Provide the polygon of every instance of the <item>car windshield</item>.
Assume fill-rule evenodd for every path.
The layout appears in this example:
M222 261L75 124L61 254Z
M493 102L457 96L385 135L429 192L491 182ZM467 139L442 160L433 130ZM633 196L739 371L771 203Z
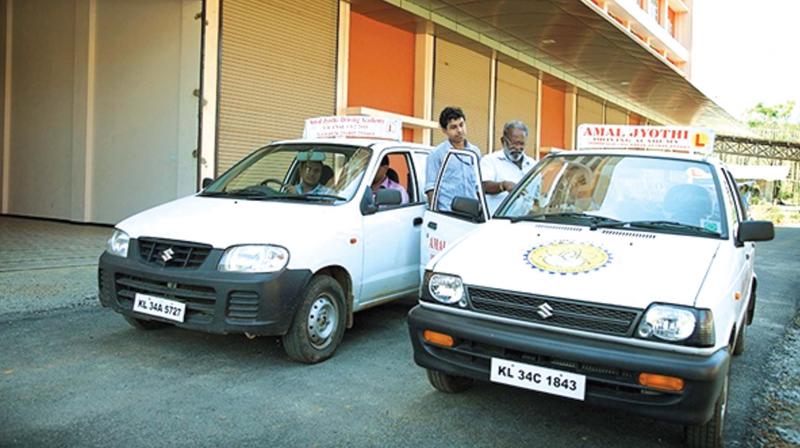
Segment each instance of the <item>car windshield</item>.
M719 184L711 164L697 161L630 155L560 155L546 158L528 175L495 215L500 218L509 218L515 222L524 220L566 222L595 227L619 227L720 237L726 235L726 226L721 214Z
M349 201L354 196L364 174L372 153L371 149L362 147L339 145L301 143L303 144L286 144L266 146L254 152L230 169L201 193L202 196L233 197L254 200L282 200L327 203L339 203Z

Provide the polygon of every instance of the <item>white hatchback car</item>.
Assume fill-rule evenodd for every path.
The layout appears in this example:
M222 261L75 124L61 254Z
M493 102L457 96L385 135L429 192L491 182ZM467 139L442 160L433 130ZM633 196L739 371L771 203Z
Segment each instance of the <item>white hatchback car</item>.
M253 152L197 194L149 209L119 223L99 264L100 303L123 315L134 328L149 329L170 325L213 333L281 336L289 357L308 364L330 358L342 339L345 328L352 325L354 312L414 293L419 289L420 231L425 204L424 187L425 163L431 147L381 139L332 139L310 138L273 143ZM354 124L358 131L370 130L371 125L384 123L376 118L333 117L321 123L327 128ZM380 176L391 188L373 190L373 181Z
M707 154L630 150L564 151L542 159L490 218L478 187L474 198L455 198L451 212L437 212L436 193L432 210L425 212L423 247L431 259L425 271L419 305L408 314L415 362L426 369L432 386L447 393L464 390L474 380L489 381L617 408L686 425L687 439L692 446L720 446L727 400L731 357L744 351L746 330L755 312L757 280L753 270L754 242L773 239L773 223L749 221L732 176L722 163ZM436 186L447 179L448 164L471 164L479 177L479 164L470 152L453 151L447 156ZM621 127L623 135L635 127Z

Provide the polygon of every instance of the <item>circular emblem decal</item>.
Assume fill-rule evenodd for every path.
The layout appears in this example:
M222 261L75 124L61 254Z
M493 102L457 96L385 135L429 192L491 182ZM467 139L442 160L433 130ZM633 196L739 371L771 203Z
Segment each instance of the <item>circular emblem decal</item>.
M570 241L558 241L544 244L533 248L525 253L525 261L533 267L543 272L565 275L585 273L598 270L609 263L613 257L605 249L589 244Z

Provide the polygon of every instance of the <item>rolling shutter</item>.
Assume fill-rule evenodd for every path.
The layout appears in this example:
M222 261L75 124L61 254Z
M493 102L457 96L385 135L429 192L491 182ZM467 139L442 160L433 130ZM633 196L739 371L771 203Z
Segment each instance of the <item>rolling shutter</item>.
M620 124L622 125L627 124L628 120L626 111L609 105L606 105L606 113L605 120L606 124Z
M536 126L536 119L535 115L537 92L537 77L500 62L498 62L495 110L495 141L492 149L496 150L501 148L500 140L505 123L512 120L520 120L528 126L529 132L526 153L531 156L535 156Z
M577 107L576 126L580 126L582 124L603 124L603 104L593 97L589 97L581 91L578 95L577 100Z
M435 49L435 63L432 119L438 122L439 115L442 109L447 106L454 106L461 107L467 118L468 141L479 147L482 153L486 153L488 149L489 107L491 64L491 58L437 37ZM433 132L434 145L439 144L446 137L440 132Z
M334 0L309 0L302 2L288 2L273 0L225 0L222 4L222 19L220 51L219 108L217 154L217 174L221 173L253 150L271 141L301 137L304 120L310 117L333 114L335 109L335 88L338 2Z

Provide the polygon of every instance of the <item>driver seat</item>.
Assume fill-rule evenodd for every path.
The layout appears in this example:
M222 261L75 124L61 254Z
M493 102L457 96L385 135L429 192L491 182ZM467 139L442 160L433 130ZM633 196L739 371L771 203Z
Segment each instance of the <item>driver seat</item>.
M334 171L333 170L330 166L322 164L322 170L319 181L321 185L326 185L327 187L328 182L332 179L334 175Z
M701 220L708 217L712 211L712 202L710 194L706 188L692 184L681 184L673 187L668 191L664 198L663 205L663 209L671 220L677 221L681 223L699 226L701 225Z

